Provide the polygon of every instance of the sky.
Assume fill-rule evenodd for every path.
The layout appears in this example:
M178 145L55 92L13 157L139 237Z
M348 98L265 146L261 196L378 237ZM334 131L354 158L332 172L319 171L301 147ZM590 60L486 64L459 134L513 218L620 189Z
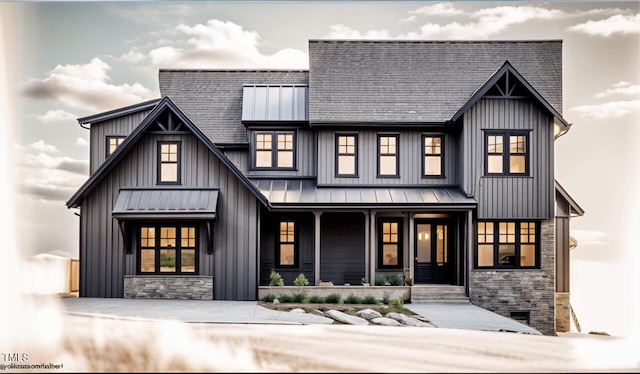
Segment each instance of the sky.
M572 251L571 276L572 304L584 329L627 335L640 329L634 316L640 313L638 304L640 260L633 234L640 231L640 200L636 191L640 178L640 107L640 1L603 2L518 2L350 1L144 2L98 2L52 2L0 3L6 67L12 67L5 83L8 91L0 97L12 113L6 120L8 134L3 149L13 161L8 173L14 183L15 231L20 257L27 257L42 253L78 257L78 217L63 205L88 177L88 131L77 124L77 118L159 97L157 77L159 68L308 68L307 40L321 38L464 40L563 39L563 117L573 125L568 133L556 141L556 178L587 213L571 221L571 234L580 245Z

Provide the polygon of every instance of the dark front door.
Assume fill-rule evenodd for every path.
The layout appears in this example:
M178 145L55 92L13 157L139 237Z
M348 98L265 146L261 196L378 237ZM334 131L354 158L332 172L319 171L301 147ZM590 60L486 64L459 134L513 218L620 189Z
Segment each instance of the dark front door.
M415 229L415 255L414 276L416 284L435 283L449 283L451 279L451 270L450 235L451 231L450 224L446 222L436 221L417 221Z

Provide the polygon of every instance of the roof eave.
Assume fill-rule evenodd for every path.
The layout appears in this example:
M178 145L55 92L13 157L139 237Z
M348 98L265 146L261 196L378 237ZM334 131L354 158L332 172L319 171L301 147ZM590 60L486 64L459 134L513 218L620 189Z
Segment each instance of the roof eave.
M90 124L100 122L117 117L138 112L141 111L152 108L162 100L159 98L140 103L96 114L76 119L80 125L86 124Z
M580 206L569 194L559 183L557 180L554 180L555 187L556 191L558 191L568 203L569 203L571 211L577 216L583 216L585 212Z

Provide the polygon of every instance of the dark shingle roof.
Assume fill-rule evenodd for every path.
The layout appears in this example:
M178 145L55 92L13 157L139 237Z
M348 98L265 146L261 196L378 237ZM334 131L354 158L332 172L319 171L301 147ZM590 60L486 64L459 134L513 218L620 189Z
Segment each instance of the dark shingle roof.
M159 85L162 96L168 96L183 110L205 135L215 143L247 143L246 128L241 124L243 84L308 84L308 71L298 70L293 71L285 70L171 70L160 69L159 74Z
M558 111L562 113L562 41L414 41L327 40L311 40L309 44L310 65L309 122L367 122L371 121L394 122L443 122L450 119L469 99L480 86L485 82L507 61Z

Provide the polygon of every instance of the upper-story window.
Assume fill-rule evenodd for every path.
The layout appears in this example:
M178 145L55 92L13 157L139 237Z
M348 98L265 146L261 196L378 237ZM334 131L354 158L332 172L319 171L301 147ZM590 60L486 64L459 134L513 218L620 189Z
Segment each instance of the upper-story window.
M505 131L501 132L488 132L485 137L486 141L486 175L528 175L528 152L529 134L521 131Z
M106 147L106 155L107 157L114 153L117 148L123 143L126 138L126 136L107 136L106 141L107 142Z
M255 132L254 145L255 150L253 167L257 169L263 168L268 169L293 169L295 157L295 133L291 131L259 131Z
M423 138L423 147L424 151L423 164L423 176L429 177L436 176L443 176L443 136L424 135Z
M476 268L532 268L539 267L538 262L538 255L539 231L537 222L483 221L477 223Z
M181 159L180 155L181 143L176 141L166 141L158 142L158 184L180 184L181 166Z
M336 134L336 177L357 177L358 173L357 166L358 161L357 158L357 154L358 150L357 143L358 138L356 134Z
M386 135L378 134L378 177L399 177L399 171L398 142L399 136L397 135Z

